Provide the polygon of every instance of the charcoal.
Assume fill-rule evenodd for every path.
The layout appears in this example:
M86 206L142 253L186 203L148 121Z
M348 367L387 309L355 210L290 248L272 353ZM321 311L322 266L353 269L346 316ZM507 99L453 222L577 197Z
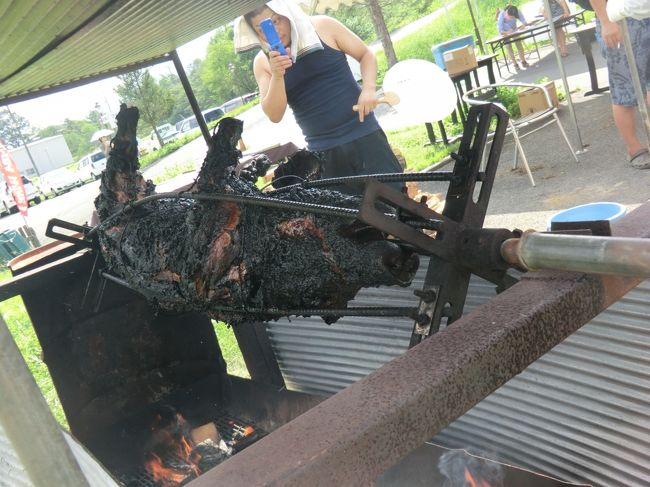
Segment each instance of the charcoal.
M152 304L169 311L203 311L213 318L232 323L255 320L264 321L277 318L276 310L343 309L362 287L385 285L408 286L417 268L417 256L385 239L385 235L361 238L359 233L349 231L351 221L339 217L290 209L273 208L236 202L198 200L189 198L151 200L133 209L129 205L155 192L155 185L144 179L138 170L136 130L138 110L123 105L117 118L118 129L111 148L96 204L101 223L98 233L101 252L111 272L127 281L130 286L149 298ZM235 168L241 156L237 146L244 124L237 119L224 118L212 135L206 158L191 191L200 195L221 194L258 197L265 196L253 183L256 169L243 178L235 175ZM274 199L358 209L360 198L333 191L293 187L274 195Z

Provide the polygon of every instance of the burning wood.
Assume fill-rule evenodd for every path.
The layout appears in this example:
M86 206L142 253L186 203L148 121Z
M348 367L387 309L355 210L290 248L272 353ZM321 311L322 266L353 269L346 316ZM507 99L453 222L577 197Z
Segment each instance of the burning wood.
M215 426L211 424L192 430L184 419L173 407L165 405L160 407L152 423L152 435L145 449L145 468L157 484L162 487L176 487L184 485L208 470L216 466L229 457L229 453L219 446L219 434ZM200 442L195 442L193 438L202 438Z
M138 110L123 105L117 118L118 127L95 204L102 224L98 233L102 253L110 269L164 309L177 311L202 310L211 316L231 323L246 319L267 320L278 316L268 310L295 310L319 308L344 308L362 287L384 285L409 285L418 265L418 257L383 239L373 239L350 232L349 222L338 217L302 211L253 205L239 201L210 201L187 198L150 200L134 209L127 205L154 193L154 185L138 172L136 131ZM250 182L264 171L265 162L257 161L260 170L250 172L248 179L235 176L233 171L241 154L237 148L243 125L238 119L226 118L219 124L192 192L203 195L233 195L256 198L264 195ZM278 195L275 199L356 208L360 201L358 197L316 189L292 188Z

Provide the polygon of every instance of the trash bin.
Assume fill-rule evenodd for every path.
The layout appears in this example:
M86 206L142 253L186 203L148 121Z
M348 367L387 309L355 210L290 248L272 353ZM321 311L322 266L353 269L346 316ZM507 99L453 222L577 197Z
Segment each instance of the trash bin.
M613 222L623 217L626 213L626 207L621 204L613 202L594 202L567 209L553 215L549 220L547 227L548 230L553 230L553 223L560 222L593 221L606 220Z
M30 245L27 241L18 231L10 229L0 232L0 258L5 261L8 261L18 256L31 249Z

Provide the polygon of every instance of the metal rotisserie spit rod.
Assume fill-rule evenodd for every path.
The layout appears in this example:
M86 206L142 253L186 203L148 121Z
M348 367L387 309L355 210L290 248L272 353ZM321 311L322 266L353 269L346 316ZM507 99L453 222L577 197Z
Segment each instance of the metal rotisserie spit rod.
M540 232L526 232L519 238L508 239L501 245L501 254L506 263L528 270L551 269L600 274L610 274L639 277L650 277L650 239L638 238L606 237L541 233Z

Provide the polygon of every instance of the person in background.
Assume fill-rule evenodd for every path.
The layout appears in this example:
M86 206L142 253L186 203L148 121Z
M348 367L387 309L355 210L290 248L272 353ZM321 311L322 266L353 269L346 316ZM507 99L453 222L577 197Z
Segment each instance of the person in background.
M650 155L647 148L642 145L637 135L636 128L636 116L635 109L637 102L627 58L625 54L622 35L618 24L609 19L606 8L606 0L589 0L596 14L597 20L596 32L603 54L607 61L610 91L612 102L614 121L627 149L627 159L633 168L640 169L650 169ZM629 18L626 20L642 87L645 89L647 103L650 103L648 93L650 89L650 19L637 20Z
M377 64L374 54L356 35L335 19L325 16L307 16L296 4L282 0L274 0L238 19L235 24L235 51L239 52L262 47L253 62L254 75L259 86L262 110L271 121L280 123L288 105L302 130L309 150L320 153L323 161L319 177L326 178L378 173L398 173L402 169L373 113L378 103L376 89ZM268 50L268 44L259 25L265 18L271 18L288 55ZM346 54L360 62L362 82L360 87L352 74L346 58ZM401 189L402 185L397 183L393 188Z
M503 11L498 11L497 16L497 29L502 36L508 36L513 34L518 30L517 25L518 20L522 24L521 27L526 26L527 23L522 13L513 5L507 5ZM514 42L517 48L521 65L521 66L526 67L530 66L525 59L525 51L521 40L519 40ZM505 47L509 57L516 70L519 72L520 68L517 62L512 47L512 43L507 43Z
M566 44L566 36L563 27L557 24L570 15L570 10L565 0L549 0L549 4L551 13L551 18L556 25L555 28L556 35L561 56L566 57L568 56L568 52Z

